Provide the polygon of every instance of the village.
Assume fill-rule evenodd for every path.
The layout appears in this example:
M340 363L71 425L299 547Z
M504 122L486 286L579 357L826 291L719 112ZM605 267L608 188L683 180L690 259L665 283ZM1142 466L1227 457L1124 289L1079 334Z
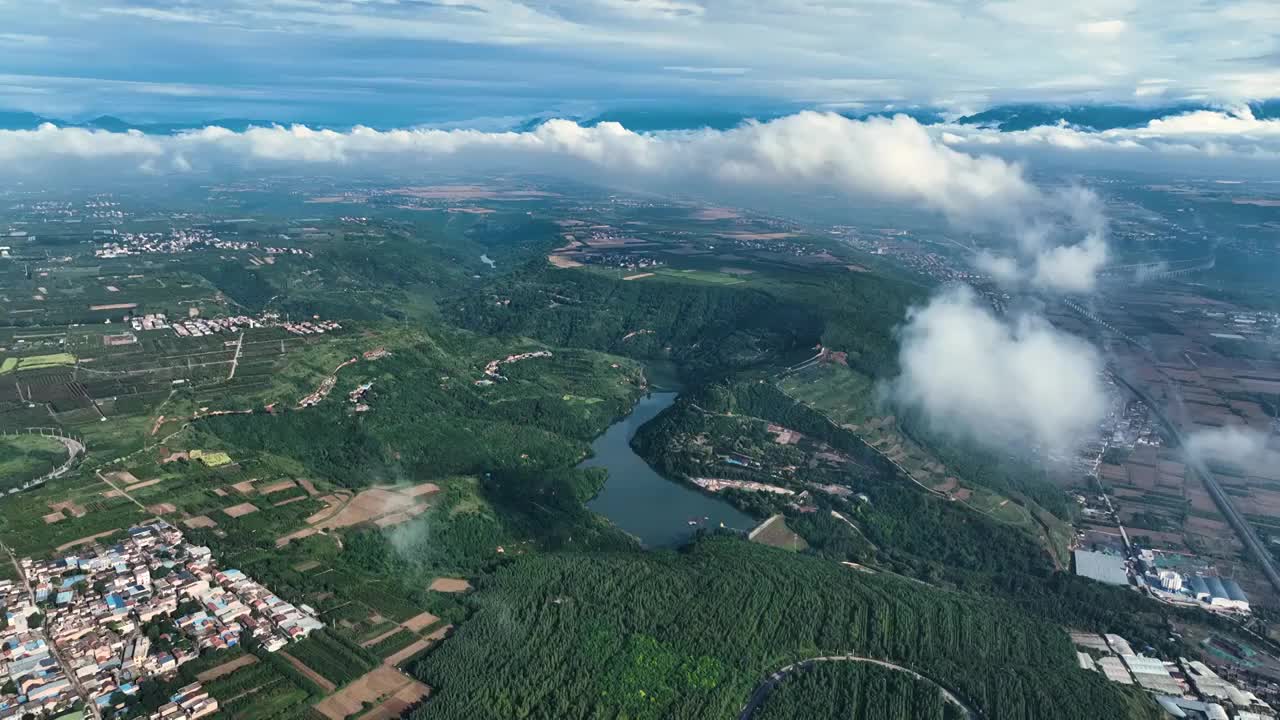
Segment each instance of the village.
M258 250L272 255L293 255L313 257L311 252L300 248L271 246L262 248L258 242L221 239L208 230L198 229L175 229L165 233L157 232L121 233L114 229L102 231L100 236L111 239L95 250L94 255L100 259L120 258L148 254L174 254L188 252L195 249L208 249L241 251ZM95 230L95 238L100 235Z
M188 543L178 529L158 519L152 523L131 528L120 542L46 560L20 559L21 581L0 580L0 601L4 606L6 623L0 633L0 645L5 677L0 695L0 720L36 714L57 717L83 705L97 718L124 707L144 680L164 678L202 653L250 643L272 653L324 626L310 607L288 603L237 569L219 569L209 548ZM194 684L182 688L151 717L169 720L193 720L217 711L217 701Z

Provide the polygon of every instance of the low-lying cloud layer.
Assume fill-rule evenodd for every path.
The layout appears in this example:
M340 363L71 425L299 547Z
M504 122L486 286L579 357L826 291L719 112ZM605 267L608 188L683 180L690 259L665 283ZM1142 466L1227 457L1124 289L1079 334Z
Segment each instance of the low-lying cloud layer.
M1061 125L1047 125L1011 132L982 127L951 125L937 128L942 140L948 145L973 151L1006 149L1037 149L1067 153L1104 152L1138 157L1210 160L1265 160L1280 159L1280 119L1257 119L1247 105L1215 111L1201 110L1155 119L1140 127L1092 131Z
M1100 205L1091 192L1075 189L1046 193L1029 181L1020 165L995 156L958 151L940 140L934 131L905 116L852 120L834 113L803 112L764 123L749 123L735 129L637 134L614 122L585 127L566 120L550 120L531 132L422 129L382 131L359 127L347 132L273 126L234 132L217 126L167 137L43 126L36 130L0 132L0 162L21 167L57 163L115 164L151 172L175 172L218 167L266 168L303 165L327 165L357 168L391 164L421 168L474 159L526 169L604 176L621 182L699 185L711 182L720 186L837 192L851 198L875 198L941 213L958 227L980 230L1012 240L999 254L1006 279L1056 291L1087 291L1107 255Z
M1073 447L1091 433L1106 412L1107 402L1102 383L1103 360L1089 343L1054 328L1038 316L1026 315L1007 321L997 317L970 288L961 286L944 291L925 306L911 310L900 333L900 376L889 385L892 399L900 405L922 411L937 428L999 447L1031 441L1052 451Z
M1268 449L1268 436L1262 432L1244 427L1226 426L1227 427L1196 431L1187 439L1185 451L1204 461L1225 463L1247 469L1267 466L1280 457L1280 453Z

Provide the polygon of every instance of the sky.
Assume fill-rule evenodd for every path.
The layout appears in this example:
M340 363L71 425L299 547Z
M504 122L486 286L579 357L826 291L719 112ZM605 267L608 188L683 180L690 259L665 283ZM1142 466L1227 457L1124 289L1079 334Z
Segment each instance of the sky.
M540 113L579 117L617 107L715 107L752 112L928 106L964 113L1008 102L1073 102L1170 103L1190 99L1231 105L1280 95L1280 4L1271 0L1031 0L984 2L946 0L199 0L0 0L0 107L74 119L109 113L135 121L238 117L319 123L400 126L467 121L474 127L502 127L511 119Z

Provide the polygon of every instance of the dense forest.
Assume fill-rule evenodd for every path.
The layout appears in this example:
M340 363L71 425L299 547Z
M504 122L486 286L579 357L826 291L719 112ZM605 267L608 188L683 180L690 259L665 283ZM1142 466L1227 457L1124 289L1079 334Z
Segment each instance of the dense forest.
M959 708L944 701L941 692L930 682L916 679L908 674L872 664L839 662L823 662L789 676L775 688L753 716L754 720L810 720L819 718L837 720L960 720L964 717Z
M641 358L669 358L678 361L690 377L714 377L715 373L764 365L781 360L787 353L806 351L819 342L850 353L850 362L872 374L889 374L896 365L892 327L916 295L917 289L886 277L846 272L773 273L768 281L744 287L673 282L630 283L592 272L554 270L538 262L522 268L492 285L487 294L471 294L448 305L446 314L460 325L488 334L530 336L555 345L595 348Z
M858 457L861 465L836 469L814 468L793 462L794 474L785 484L802 490L806 483L838 484L870 496L870 503L847 503L816 492L811 499L823 512L798 517L795 529L813 546L835 560L870 561L931 582L945 581L958 585L974 584L972 574L1021 573L1044 577L1053 570L1048 558L1031 536L1020 530L988 520L961 506L923 492L855 438L843 432L830 435L834 446ZM731 419L709 414L695 402L698 398L683 398L637 433L633 443L637 451L667 477L678 478L699 474L686 448L702 449L726 435L739 443L749 432L717 428L733 421L743 423L744 414ZM738 493L727 496L744 509L763 515L786 511L786 500L768 493ZM720 464L714 469L718 477L780 482L749 469ZM857 542L858 534L829 515L832 508L854 519L866 541ZM781 446L771 440L760 445L775 453L795 452L793 446ZM813 412L778 394L779 401L795 406L797 415ZM816 429L827 421L814 413ZM753 426L763 432L763 421ZM700 444L693 437L707 438Z
M1177 642L1169 638L1167 617L1178 612L1123 589L1106 586L1055 570L1048 555L1031 534L922 491L854 437L805 406L790 399L766 381L716 384L682 398L639 431L632 442L638 452L668 477L680 478L689 474L687 448L713 447L718 426L735 422L732 438L735 443L763 430L763 422L751 420L756 415L822 439L859 460L857 468L834 470L799 466L790 482L795 489L809 483L844 485L869 497L869 502L843 500L815 492L809 499L820 511L800 514L787 506L787 501L769 493L726 492L726 498L761 517L778 511L788 515L788 525L811 546L807 552L831 560L870 564L930 583L1002 598L1051 623L1121 634L1141 644L1177 653ZM752 471L723 465L717 468L719 476L779 482L766 477L752 477ZM856 529L829 514L834 509L856 524ZM732 418L711 414L712 410L736 413ZM787 452L771 442L770 452Z
M886 575L868 575L816 558L801 557L728 538L711 537L679 552L561 553L524 558L483 581L472 615L449 642L420 661L412 671L438 693L415 717L466 718L485 716L544 718L702 718L734 716L764 675L806 657L851 653L891 660L936 679L982 710L992 720L1040 720L1154 717L1139 700L1096 674L1079 670L1066 634L999 601L932 589Z

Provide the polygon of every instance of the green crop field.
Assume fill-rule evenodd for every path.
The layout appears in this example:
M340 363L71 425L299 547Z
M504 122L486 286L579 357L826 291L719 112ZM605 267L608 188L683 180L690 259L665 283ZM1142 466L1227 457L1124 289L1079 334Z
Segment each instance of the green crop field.
M63 464L67 459L67 449L60 441L54 438L30 434L0 436L0 492L7 492L10 488L17 487L46 473Z
M54 354L28 356L17 358L7 357L0 366L0 374L18 371L36 370L60 366L75 365L77 361L76 356L69 353L56 353Z

